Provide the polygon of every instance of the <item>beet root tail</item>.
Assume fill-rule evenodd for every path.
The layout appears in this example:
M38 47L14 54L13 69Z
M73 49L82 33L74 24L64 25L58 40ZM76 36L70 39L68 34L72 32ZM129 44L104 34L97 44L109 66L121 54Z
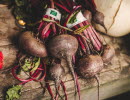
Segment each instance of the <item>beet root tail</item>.
M75 93L75 98L77 94L77 88L76 77L74 71L74 69L72 65L72 57L70 56L68 56L66 60L67 60L67 63L70 70L73 78L74 80Z

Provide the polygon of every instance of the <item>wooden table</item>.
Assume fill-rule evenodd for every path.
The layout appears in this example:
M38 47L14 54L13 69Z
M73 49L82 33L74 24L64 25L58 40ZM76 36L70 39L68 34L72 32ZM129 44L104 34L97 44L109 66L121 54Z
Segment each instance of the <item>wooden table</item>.
M102 35L106 40L108 44L112 44L114 47L116 51L116 55L115 56L112 60L110 64L106 65L102 71L98 74L98 76L100 80L100 100L101 100L120 94L125 92L130 91L130 60L129 51L126 47L126 43L124 40L127 38L115 38L109 37L105 35ZM4 55L4 70L13 66L16 62L16 55L18 51L17 44L17 43L12 42L12 37L16 37L14 38L17 39L17 34L19 34L18 31L16 29L17 33L10 35L9 34L9 33L4 34L0 34L0 51L2 51ZM43 80L43 82L39 83L33 81L26 84L25 84L22 90L22 95L20 99L21 100L49 100L50 98L50 96L44 87L45 83ZM79 81L81 89L81 100L97 100L97 83L95 79L87 80L80 78L79 77ZM8 88L9 87L15 84L19 83L12 75L9 69L7 72L7 70L3 72L0 71L0 100L3 100L5 95L5 92ZM74 98L74 84L72 78L70 74L67 74L64 78L63 80L65 83L67 89L67 93L69 98L69 100L73 100ZM49 81L51 82L51 86L54 92L54 87L53 82ZM63 94L62 90L60 90L60 93ZM6 9L8 12L7 8ZM1 11L0 13L1 15ZM41 84L42 83L42 87ZM45 89L45 93L44 91Z

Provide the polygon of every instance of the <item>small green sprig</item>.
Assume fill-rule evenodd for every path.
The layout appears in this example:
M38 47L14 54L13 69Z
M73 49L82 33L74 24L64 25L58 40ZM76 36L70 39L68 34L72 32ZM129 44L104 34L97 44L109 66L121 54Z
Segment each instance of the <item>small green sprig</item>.
M38 67L40 64L40 58L36 57L32 58L34 59L27 58L24 60L24 64L22 65L21 66L22 70L26 72L28 72L35 71Z
M10 100L19 99L21 95L21 93L22 85L16 85L12 87L7 90L6 95L6 100Z

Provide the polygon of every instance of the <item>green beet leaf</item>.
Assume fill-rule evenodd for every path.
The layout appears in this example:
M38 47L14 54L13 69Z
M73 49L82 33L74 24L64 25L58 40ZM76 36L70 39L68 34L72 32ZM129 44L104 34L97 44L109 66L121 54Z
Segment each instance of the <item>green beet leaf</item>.
M13 86L11 89L10 87L6 93L6 100L10 100L19 99L20 97L22 86L23 85L15 85L17 86Z
M26 58L28 59L25 59L24 64L21 66L23 71L27 72L34 71L37 69L40 64L40 58L34 57L34 58L30 60L31 59Z

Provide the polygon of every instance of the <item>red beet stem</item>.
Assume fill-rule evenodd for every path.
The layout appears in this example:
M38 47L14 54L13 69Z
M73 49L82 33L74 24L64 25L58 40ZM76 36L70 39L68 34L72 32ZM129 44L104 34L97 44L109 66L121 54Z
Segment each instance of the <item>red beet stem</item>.
M45 39L43 38L48 38L48 37L52 31L50 28L46 33L46 34L41 37L41 38Z
M94 33L96 33L92 30L92 26L90 25L91 26L87 29L90 31L93 38L97 45L98 45L99 49L100 51L101 49L101 44L97 37ZM89 24L88 21L85 21L86 24Z
M86 54L90 54L90 50L89 46L87 42L83 37L82 39L85 45L87 52Z
M91 31L91 27L88 27L86 30L89 37L89 40L90 38L92 42L96 50L97 49L99 52L100 48L97 43L97 40L96 42L94 38L96 37L92 34L94 32ZM88 25L88 22L87 24L85 20L86 25Z
M55 9L54 8L54 1L53 0L49 0L51 1L51 8Z
M39 26L38 29L39 32L42 27L44 23L44 21L42 21Z
M91 35L90 31L88 30L87 30L90 38L95 49L99 51L100 49L95 41Z
M46 33L49 29L51 24L53 23L51 22L47 24L42 31L42 35L46 34Z
M42 67L43 65L41 64L34 73L30 72L30 78L28 79L23 79L19 78L16 74L16 70L21 66L16 66L12 68L12 73L14 77L18 80L22 82L22 83L19 84L24 84L30 81L38 81L38 82L43 80L45 78L46 74L46 65L44 64L44 68L42 71ZM41 78L37 79L35 78L39 77L39 75L42 75ZM40 70L39 71L39 69L40 69ZM41 73L42 73L43 74L41 74Z
M61 84L63 88L65 96L65 100L69 100L68 99L66 91L66 88L63 81L61 81Z
M82 40L86 49L85 51L88 51L86 53L90 54L90 50L88 45L87 42L87 40L86 42L84 38L80 39ZM79 25L80 27L84 26L84 25L80 23ZM78 29L78 26L77 25L73 27L77 28L75 29ZM82 32L83 35L87 36L86 35L88 34L85 35L86 34ZM85 32L87 32L86 29ZM81 34L81 33L80 32L80 34ZM82 36L81 35L81 37L82 37Z
M90 25L90 29L95 40L97 44L98 43L99 47L100 51L102 47L102 43L98 33L97 33L93 27L93 26ZM91 24L87 21L86 22L87 24Z
M83 32L83 33L89 40L89 37L87 33L86 28ZM80 27L83 27L84 26L83 23L79 23Z
M56 95L55 99L56 97L57 99L57 94L62 100L63 98L60 94L59 92L60 86L58 83L60 82L54 81L55 83Z
M49 93L51 95L52 99L54 99L54 95L52 91L48 81L46 81L46 86Z
M60 85L59 85L56 91L57 91L55 98L55 100L58 100L59 95L61 98L62 99L63 99L60 95L58 91L59 91L60 87Z
M53 30L55 36L56 34L56 26L53 22L52 27Z
M86 50L84 45L80 37L81 36L77 36L77 38L82 49L85 54L86 52Z
M93 38L91 35L90 31L89 31L87 28L85 32L84 30L84 36L85 34L86 38L90 39L94 45L95 46L98 48L98 47ZM80 27L84 26L83 23L78 24L80 25ZM89 28L89 27L88 26L88 28Z
M101 38L100 40L100 36L93 27L91 27L93 31L97 37L100 42L102 43Z
M89 54L90 51L89 46L87 42L88 41L84 41L86 40L81 36L82 37L84 42L86 46L86 48ZM89 37L86 30L85 30L80 34L83 34L89 41ZM82 27L84 26L83 23L79 23L79 26ZM77 26L77 28L78 28L78 27Z
M98 33L96 31L93 27L90 22L86 21L85 23L89 25L90 25L91 29L95 34L96 37L97 35L98 40L100 40L101 42L101 40Z
M63 9L67 12L70 13L70 12L67 8L56 2L54 2L55 4Z

